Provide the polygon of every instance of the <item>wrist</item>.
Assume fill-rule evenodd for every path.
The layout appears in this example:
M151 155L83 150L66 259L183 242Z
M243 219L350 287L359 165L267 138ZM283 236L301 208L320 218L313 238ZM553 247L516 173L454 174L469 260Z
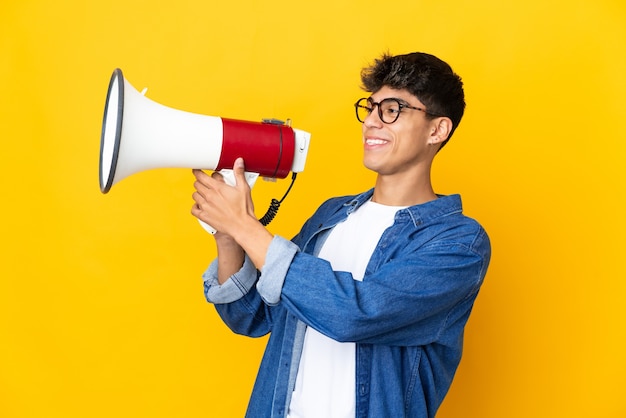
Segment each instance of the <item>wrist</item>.
M233 234L233 237L236 241L243 249L253 262L257 268L261 269L264 265L266 252L273 239L273 235L254 217L248 217Z

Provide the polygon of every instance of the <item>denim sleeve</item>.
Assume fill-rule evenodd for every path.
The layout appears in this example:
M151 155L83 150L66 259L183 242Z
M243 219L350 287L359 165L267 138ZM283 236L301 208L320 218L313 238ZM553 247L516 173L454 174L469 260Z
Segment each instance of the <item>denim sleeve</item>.
M240 270L229 278L226 282L220 285L217 278L217 259L210 264L203 276L206 300L215 304L230 303L239 300L249 292L255 284L258 292L265 303L271 306L279 304L283 284L294 255L300 250L297 245L279 236L275 236L271 243L266 256L265 264L261 271L261 275L257 284L257 269L246 254L244 264Z
M299 250L297 245L279 236L275 236L272 241L266 255L265 264L261 270L261 275L257 285L257 290L265 303L271 306L276 305L279 303L284 282L291 263L295 255Z
M216 304L221 304L230 303L238 300L248 293L255 283L257 279L257 270L251 260L246 255L242 268L221 285L218 283L217 268L218 264L216 258L210 265L203 275L205 294L207 301Z
M485 234L480 234L478 248L456 243L437 243L390 257L375 269L366 271L363 281L355 281L350 273L333 270L329 263L303 254L297 254L292 263L282 289L281 301L287 309L308 325L337 341L392 345L422 345L437 341L454 344L453 338L457 338L468 316L485 274L489 259L489 245Z

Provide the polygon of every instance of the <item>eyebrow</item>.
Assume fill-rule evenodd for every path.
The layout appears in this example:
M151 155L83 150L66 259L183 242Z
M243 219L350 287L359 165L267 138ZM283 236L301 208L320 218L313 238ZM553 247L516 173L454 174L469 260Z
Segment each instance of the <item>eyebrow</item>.
M404 105L413 106L410 103L403 99L396 97L386 97L376 102L373 99L371 95L368 99L370 102L379 103L385 100L392 99L397 101Z

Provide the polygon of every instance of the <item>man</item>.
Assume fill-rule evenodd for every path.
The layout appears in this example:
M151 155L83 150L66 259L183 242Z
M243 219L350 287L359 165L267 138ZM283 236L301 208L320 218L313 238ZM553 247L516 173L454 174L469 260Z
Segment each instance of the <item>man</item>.
M248 417L433 417L447 393L461 357L464 328L490 261L490 241L480 224L462 214L460 195L440 196L433 191L430 175L433 159L458 126L465 108L462 81L445 62L429 54L415 53L397 56L384 55L361 73L363 88L372 95L355 103L358 121L362 122L364 165L378 175L373 189L358 195L334 198L322 204L292 241L271 234L255 218L250 191L243 176L244 162L239 158L235 164L237 186L231 187L197 169L192 214L220 231L215 234L218 256L204 275L206 296L232 331L249 336L270 335L247 411Z

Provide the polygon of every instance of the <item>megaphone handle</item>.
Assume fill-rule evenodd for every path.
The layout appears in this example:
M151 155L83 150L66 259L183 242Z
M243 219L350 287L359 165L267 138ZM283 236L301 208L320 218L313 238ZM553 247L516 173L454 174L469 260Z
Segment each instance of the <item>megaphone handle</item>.
M234 172L232 169L223 169L218 171L223 177L225 181L225 183L231 186L235 186L236 182ZM256 181L260 173L244 172L247 184L252 188ZM215 234L216 230L205 222L198 220L200 224L205 230L211 234Z

